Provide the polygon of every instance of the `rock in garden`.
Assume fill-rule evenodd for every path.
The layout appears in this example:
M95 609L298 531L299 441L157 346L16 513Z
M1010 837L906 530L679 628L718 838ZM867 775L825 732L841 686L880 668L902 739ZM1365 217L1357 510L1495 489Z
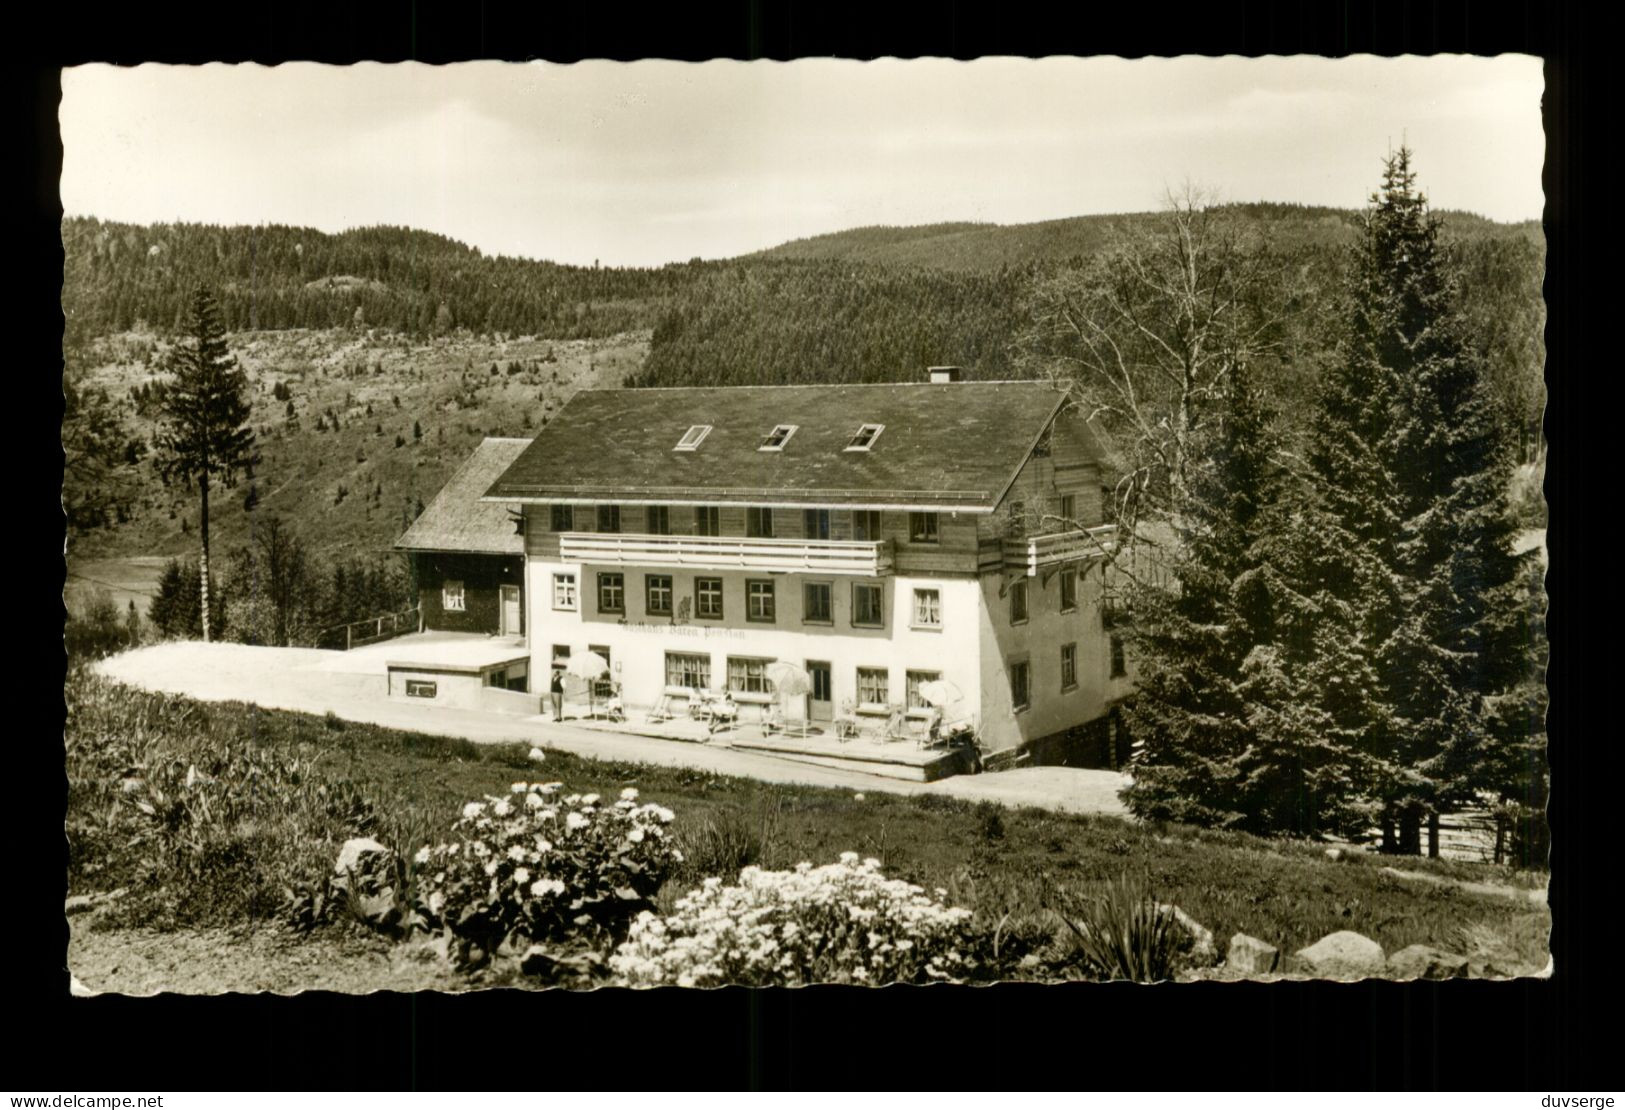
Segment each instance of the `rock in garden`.
M1332 861L1336 862L1342 859L1343 855L1343 851L1338 848L1330 848L1325 850L1325 857Z
M1226 961L1226 969L1242 977L1268 974L1276 971L1280 960L1280 953L1277 948L1259 939L1238 932L1230 939Z
M334 869L336 874L342 875L346 872L359 869L361 859L368 854L376 852L388 853L389 849L375 839L369 837L348 839L342 846Z
M1468 972L1468 961L1465 957L1457 955L1423 944L1416 944L1394 953L1388 960L1388 972L1391 978L1406 980L1418 979L1437 980L1465 977Z
M1181 928L1191 937L1192 945L1189 955L1191 963L1198 966L1210 966L1218 961L1218 954L1212 932L1192 918L1176 905L1158 905L1159 912L1172 915Z
M1376 942L1356 932L1344 930L1327 935L1314 944L1295 953L1292 969L1319 978L1354 980L1369 977L1384 977L1387 967L1383 949Z

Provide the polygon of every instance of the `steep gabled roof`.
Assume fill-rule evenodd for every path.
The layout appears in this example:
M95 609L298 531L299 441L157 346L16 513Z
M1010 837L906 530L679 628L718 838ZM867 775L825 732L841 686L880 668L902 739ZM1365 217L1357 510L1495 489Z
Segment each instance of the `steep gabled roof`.
M1062 404L1063 394L1046 382L1026 381L641 389L578 392L485 494L495 501L673 501L840 506L903 506L990 511ZM868 451L845 450L863 424L885 425ZM760 451L763 439L778 425L797 426L780 451ZM696 425L712 426L695 451L674 450L688 429Z
M482 494L533 442L525 438L485 438L449 478L443 488L395 544L396 549L503 554L524 554L524 536L516 534L515 523L503 505L480 501Z

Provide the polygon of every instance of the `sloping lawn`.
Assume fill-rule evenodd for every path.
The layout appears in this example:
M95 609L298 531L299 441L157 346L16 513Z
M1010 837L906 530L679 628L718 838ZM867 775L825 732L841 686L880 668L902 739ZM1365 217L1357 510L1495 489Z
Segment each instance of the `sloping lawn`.
M506 792L515 780L563 781L566 791L614 794L627 785L677 813L674 832L688 859L659 895L664 908L708 875L731 877L747 862L771 868L827 863L848 849L881 859L887 874L937 889L989 922L1030 919L1092 885L1127 873L1147 877L1159 900L1175 903L1214 932L1221 950L1232 933L1246 932L1290 952L1342 928L1365 933L1390 952L1421 942L1491 959L1505 973L1534 974L1547 964L1548 911L1526 891L1544 888L1545 875L1482 865L1347 854L1334 862L1316 845L962 802L934 795L898 796L768 784L687 770L595 761L552 751L535 764L526 746L486 745L238 704L207 704L121 687L82 672L68 680L70 894L130 888L113 911L97 915L97 928L197 928L271 923L284 886L327 873L344 838L367 833L408 853L447 830L465 801ZM221 779L247 773L263 785L207 843L193 845L186 880L126 833L133 778L155 778L160 764L177 781L192 767ZM1504 894L1470 893L1451 883L1406 882L1383 872L1393 866L1508 888Z

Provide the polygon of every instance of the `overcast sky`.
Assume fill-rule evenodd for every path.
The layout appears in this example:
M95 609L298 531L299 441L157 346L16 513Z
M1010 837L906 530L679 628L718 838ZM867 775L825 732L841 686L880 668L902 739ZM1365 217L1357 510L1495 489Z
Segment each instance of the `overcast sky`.
M1378 182L1382 155L1405 138L1415 151L1421 184L1436 207L1471 210L1501 221L1540 218L1542 62L1530 57L1362 59L1100 59L631 63L318 66L82 67L63 72L61 197L66 213L137 222L283 223L332 230L387 223L436 231L496 253L580 263L641 264L736 255L792 239L856 226L966 220L1006 223L1155 208L1165 189L1190 179L1236 201L1273 200L1358 208Z

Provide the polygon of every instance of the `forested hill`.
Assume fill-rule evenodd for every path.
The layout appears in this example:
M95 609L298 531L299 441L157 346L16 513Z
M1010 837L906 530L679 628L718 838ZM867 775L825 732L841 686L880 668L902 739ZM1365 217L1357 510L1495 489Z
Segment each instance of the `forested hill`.
M62 224L65 261L63 304L69 343L146 326L166 333L182 318L193 288L202 281L215 289L227 328L233 331L367 326L419 336L448 333L461 326L474 333L548 336L561 339L596 337L652 326L657 304L687 282L689 265L677 264L657 269L579 267L532 260L484 256L475 248L433 233L394 227L371 227L331 235L310 229L275 225L251 227L190 224L134 225L71 217Z
M745 257L760 260L842 261L965 271L991 270L1047 262L1067 262L1091 256L1121 232L1150 226L1158 217L1157 212L1074 217L1026 224L950 223L912 227L865 227L796 240ZM1335 247L1351 242L1359 225L1359 211L1261 202L1224 206L1279 250ZM1503 225L1470 213L1441 211L1447 235L1464 240L1517 238L1540 244L1542 228L1534 221Z

